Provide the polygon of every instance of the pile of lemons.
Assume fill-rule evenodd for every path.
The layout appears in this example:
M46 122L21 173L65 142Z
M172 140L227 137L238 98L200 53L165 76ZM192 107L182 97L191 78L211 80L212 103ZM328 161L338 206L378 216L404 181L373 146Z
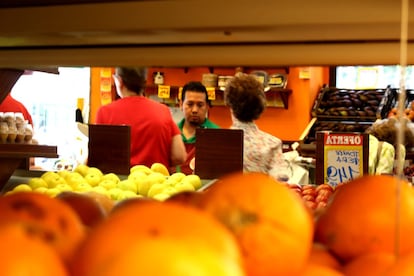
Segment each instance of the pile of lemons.
M170 175L168 170L162 163L155 163L150 167L143 165L138 165L131 167L129 175L121 177L114 173L108 173L104 174L99 168L87 166L83 164L78 166L72 171L68 171L64 170L55 172L51 171L45 172L39 177L30 178L27 183L23 183L16 186L5 194L23 191L34 191L46 194L53 197L62 192L68 191L79 192L95 192L106 195L112 199L117 201L137 197L147 197L159 200L164 200L177 193L184 191L196 191L202 186L202 182L199 176L193 174L189 175L179 172Z

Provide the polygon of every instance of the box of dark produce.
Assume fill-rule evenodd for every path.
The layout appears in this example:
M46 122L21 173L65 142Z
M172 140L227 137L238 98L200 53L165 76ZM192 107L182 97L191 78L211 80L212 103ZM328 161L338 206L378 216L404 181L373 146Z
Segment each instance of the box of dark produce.
M334 121L330 120L328 121L324 121L317 119L319 120L312 120L310 124L312 124L307 128L307 132L302 134L301 141L306 144L315 143L316 141L316 133L319 131L345 132L358 132L363 133L366 129L372 125L372 122L368 121L367 122L363 121Z
M362 90L352 89L344 89L329 87L324 87L321 90L314 104L312 111L312 116L322 120L332 120L341 121L345 120L354 121L369 121L373 122L377 119L385 118L395 102L398 94L396 91L389 88L379 89L366 89Z

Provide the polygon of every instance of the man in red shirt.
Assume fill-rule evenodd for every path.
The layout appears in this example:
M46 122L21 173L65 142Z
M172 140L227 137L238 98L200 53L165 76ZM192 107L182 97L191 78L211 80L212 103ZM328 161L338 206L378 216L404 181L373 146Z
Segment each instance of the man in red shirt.
M144 91L146 79L146 69L142 68L134 68L118 67L114 76L115 85L120 99L99 108L97 113L96 120L96 124L125 125L131 126L131 153L130 166L139 165L145 165L149 167L156 162L164 164L168 168L183 163L186 158L186 152L184 144L181 138L181 134L172 117L171 112L168 107L144 96Z
M32 117L31 116L27 109L23 104L12 97L9 93L6 97L0 104L0 112L21 112L23 115L24 119L29 121L28 122L32 125L33 125Z

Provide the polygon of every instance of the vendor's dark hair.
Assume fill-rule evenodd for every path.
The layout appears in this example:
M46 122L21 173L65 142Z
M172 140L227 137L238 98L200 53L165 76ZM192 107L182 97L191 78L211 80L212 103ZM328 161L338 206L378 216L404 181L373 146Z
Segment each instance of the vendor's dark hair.
M124 85L130 90L136 92L137 94L141 94L145 88L147 75L147 69L143 67L117 67L115 71L115 74L119 76L122 80Z
M206 88L201 82L197 81L191 81L189 82L183 86L181 97L182 102L183 101L185 100L185 96L187 91L197 92L204 93L206 98L206 101L209 106L211 106L211 102L208 97L208 93Z
M257 80L255 76L244 74L239 74L234 77L228 81L224 93L225 103L230 107L233 112L233 114L239 121L246 122L251 122L259 118L266 106L266 100L264 92L264 88L262 84Z

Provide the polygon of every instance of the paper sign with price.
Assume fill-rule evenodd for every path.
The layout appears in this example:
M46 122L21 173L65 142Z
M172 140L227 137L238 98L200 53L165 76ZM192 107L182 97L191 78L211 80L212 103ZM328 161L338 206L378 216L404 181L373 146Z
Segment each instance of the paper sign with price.
M159 85L158 88L158 97L161 98L170 98L170 86L163 85Z
M325 132L321 134L317 133L317 180L318 184L327 183L333 186L349 181L363 175L368 169L368 137L366 134L352 133L335 133ZM323 166L323 170L319 169Z
M206 90L207 88L208 99L210 100L214 100L216 99L215 94L215 90L217 90L213 87L207 87Z

